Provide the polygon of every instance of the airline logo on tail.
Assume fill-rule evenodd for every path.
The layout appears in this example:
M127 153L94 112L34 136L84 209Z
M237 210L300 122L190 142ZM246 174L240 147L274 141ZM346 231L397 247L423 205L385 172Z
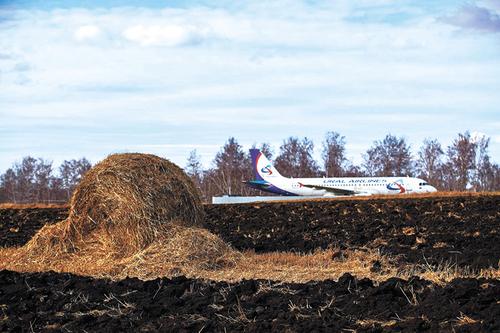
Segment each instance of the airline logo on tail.
M271 169L271 165L269 163L268 165L262 168L261 167L261 172L266 174L268 175L272 175L273 173Z
M251 155L254 173L254 179L259 180L263 180L269 177L274 179L276 178L280 178L281 176L264 154L257 149L251 149L250 151Z

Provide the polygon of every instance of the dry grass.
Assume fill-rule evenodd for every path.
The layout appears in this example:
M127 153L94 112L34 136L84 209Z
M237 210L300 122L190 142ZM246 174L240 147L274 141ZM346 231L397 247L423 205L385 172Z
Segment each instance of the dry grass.
M457 322L456 320L457 326L473 325L479 322L479 321L472 318L462 313L459 314L461 315L457 317Z
M476 279L479 278L500 279L500 268L493 268L491 267L486 269L474 270L468 267L459 267L449 262L445 262L438 265L432 265L428 264L422 265L407 265L399 269L397 276L408 279L413 276L418 276L422 278L433 282L438 285L444 285L454 279L463 278L472 278ZM499 265L500 267L500 260Z
M319 281L329 279L337 279L345 273L348 272L361 278L366 277L378 281L385 279L396 274L396 269L390 264L388 259L373 251L363 251L359 250L345 251L338 257L339 252L333 249L320 251L310 254L304 254L276 252L257 254L250 252L245 252L237 265L212 272L205 272L199 277L221 281L239 281L245 279L264 279L276 281L301 283L311 281ZM380 262L387 269L377 273L370 271L374 261Z
M173 227L143 249L126 256L117 252L114 246L105 235L95 234L94 238L87 240L85 247L81 247L78 251L68 251L58 246L60 242L52 243L61 231L59 224L44 227L45 231L35 236L25 247L0 249L0 269L7 269L22 272L37 272L46 271L67 272L82 275L119 279L128 276L133 276L145 279L151 279L160 276L173 276L180 275L195 276L195 272L210 271L234 266L241 256L239 252L233 250L215 235L202 228L179 226Z
M287 282L304 282L317 280L336 279L347 272L361 278L366 277L376 281L381 281L397 274L397 269L391 265L386 258L374 252L362 251L345 251L342 258L334 259L338 252L334 250L319 251L312 254L276 253L256 254L252 252L241 253L232 249L226 245L216 236L203 229L180 227L171 236L157 240L141 251L127 257L119 257L108 248L98 243L75 253L61 252L55 255L43 252L36 254L24 248L12 249L0 249L0 269L7 269L22 272L32 272L47 271L66 272L82 275L120 279L127 277L136 277L146 280L161 277L171 277L182 275L189 277L232 282L248 279L262 279ZM374 261L378 261L386 268L383 272L375 273L370 270Z
M356 323L364 328L370 328L378 326L385 327L391 327L397 324L397 321L395 320L386 321L382 321L374 319L365 319L361 320L357 320Z
M216 236L203 229L180 227L171 236L156 240L144 249L128 257L120 257L99 243L87 248L83 251L56 255L27 252L22 248L12 248L0 249L0 269L7 269L22 272L57 271L97 277L105 277L117 280L128 276L148 280L160 277L172 277L182 275L193 278L199 278L219 281L236 282L245 279L260 279L298 283L331 279L335 280L346 273L380 282L392 277L409 278L413 276L419 276L442 286L455 278L477 278L482 277L500 279L500 269L486 269L475 272L465 268L460 269L449 265L442 265L437 267L408 265L404 267L394 264L391 258L380 254L372 250L348 250L341 253L333 249L306 254L276 252L260 254L249 252L241 253L232 249L226 245ZM372 271L373 262L380 262L381 270Z

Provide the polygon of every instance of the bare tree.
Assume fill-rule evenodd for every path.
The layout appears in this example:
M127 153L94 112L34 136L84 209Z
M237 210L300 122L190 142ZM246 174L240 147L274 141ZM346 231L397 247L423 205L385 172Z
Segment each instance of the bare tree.
M325 141L323 143L322 158L323 158L325 173L326 177L339 177L344 175L344 170L345 164L347 160L345 156L345 137L336 132L328 132L325 137Z
M214 169L210 169L208 170L204 170L203 173L201 186L201 190L204 200L208 202L210 198L217 195L224 194L222 190L220 188L217 183L217 177L216 170Z
M63 202L67 201L67 193L65 189L63 188L63 184L62 179L58 176L52 176L49 181L49 186L50 196L49 201Z
M476 146L476 150L475 169L472 176L471 183L475 191L491 191L495 189L495 165L491 163L489 154L488 153L488 147L491 139L483 135L472 138Z
M472 139L470 134L467 130L465 133L459 133L458 136L447 149L447 154L448 160L445 166L445 178L447 178L449 182L448 187L453 190L463 190L467 189L473 176L473 174L475 167L476 151L477 145Z
M364 167L368 175L373 176L404 176L412 174L413 164L409 147L404 138L398 138L389 134L381 141L375 141L373 146L369 149L364 157L365 162Z
M4 187L3 186L1 182L1 179L0 181L0 203L8 202L8 198Z
M2 188L4 200L15 203L45 202L50 200L52 195L50 187L50 183L52 178L52 163L41 158L38 159L28 156L23 158L20 163L14 163L13 167L7 170L0 178L0 184Z
M293 177L317 177L320 173L319 168L313 157L314 147L314 143L305 136L301 142L297 137L289 137L280 147L280 153L275 161L275 166L282 174Z
M349 162L349 164L345 167L343 175L345 177L364 177L367 175L366 174L361 167L353 164Z
M188 176L190 176L195 185L201 189L202 180L203 176L203 171L202 164L200 160L200 156L197 153L196 149L191 151L187 161L188 162L186 166L185 170Z
M35 184L37 164L37 160L32 157L28 156L24 157L20 164L16 163L14 166L14 171L16 175L16 186L17 198L16 202L36 202L36 184Z
M52 177L52 162L46 161L39 157L35 170L35 187L36 193L35 202L46 202L51 200L50 184Z
M91 168L91 164L86 158L82 158L79 160L64 160L59 169L59 171L62 182L62 185L66 193L66 200L69 200L75 188L78 184L84 175Z
M425 179L434 186L441 188L443 187L442 181L443 165L442 158L444 153L440 144L437 139L424 139L423 145L420 149L418 153L418 159L416 163L418 176Z
M302 148L299 139L296 137L289 137L280 147L280 151L274 163L276 168L283 174L288 176L295 177L300 176L300 164L301 152Z
M491 178L492 180L489 188L487 189L490 191L500 191L500 168L498 164L493 164L491 170Z
M266 157L271 160L274 154L274 152L270 144L268 143L262 143L259 147L255 144L253 144L251 148L253 149L258 148Z
M3 195L2 202L6 202L17 203L19 199L16 172L10 167L5 173L0 176L0 185L2 189Z
M246 153L242 149L234 137L230 137L227 142L216 156L214 161L215 169L213 174L212 174L215 184L219 190L219 193L231 195L238 194L245 194L248 190L242 182L251 178L251 163Z

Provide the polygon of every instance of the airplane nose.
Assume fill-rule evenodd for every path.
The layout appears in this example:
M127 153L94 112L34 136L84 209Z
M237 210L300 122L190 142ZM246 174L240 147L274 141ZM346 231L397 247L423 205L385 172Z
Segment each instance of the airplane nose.
M429 186L430 188L430 192L437 192L437 189L435 187L431 186Z

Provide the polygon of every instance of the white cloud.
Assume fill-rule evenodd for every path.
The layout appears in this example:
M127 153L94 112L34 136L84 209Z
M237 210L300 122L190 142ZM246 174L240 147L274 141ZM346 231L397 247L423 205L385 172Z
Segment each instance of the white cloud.
M496 0L479 0L481 1L477 1L480 6L488 7L489 8L493 10L500 11L500 1Z
M286 137L292 135L312 137L318 147L326 130L337 130L346 136L355 155L391 130L396 135L406 135L415 142L434 136L445 141L468 128L492 134L499 132L497 107L500 103L500 76L499 45L491 34L477 35L457 34L455 28L417 12L410 21L399 24L359 23L347 20L356 9L347 1L317 6L287 0L287 10L279 11L283 4L254 3L225 9L197 8L154 10L135 8L19 12L13 23L0 27L0 49L5 56L0 61L0 161L11 162L1 154L6 148L23 154L30 153L31 142L36 142L57 152L69 147L90 157L117 150L134 148L176 155L180 165L192 147L199 147L206 156L216 152L230 134L245 144L266 141L279 143ZM26 64L29 82L20 86L16 64ZM391 1L381 0L375 3L365 0L362 11L370 14L372 6L391 6ZM492 144L491 151L495 159L500 161L500 150ZM393 15L395 8L382 8L377 13ZM28 146L25 150L16 149L22 142Z
M441 21L463 28L496 33L500 32L500 16L496 13L488 8L478 6L474 4L468 4L470 5L465 5L453 15L443 17Z
M130 41L138 43L143 46L179 46L194 43L200 40L203 35L193 27L176 25L151 25L147 26L141 25L136 25L126 29L123 33L123 36Z
M74 34L75 38L79 41L90 40L97 38L100 35L101 31L98 26L92 25L86 25L80 27L76 30Z

